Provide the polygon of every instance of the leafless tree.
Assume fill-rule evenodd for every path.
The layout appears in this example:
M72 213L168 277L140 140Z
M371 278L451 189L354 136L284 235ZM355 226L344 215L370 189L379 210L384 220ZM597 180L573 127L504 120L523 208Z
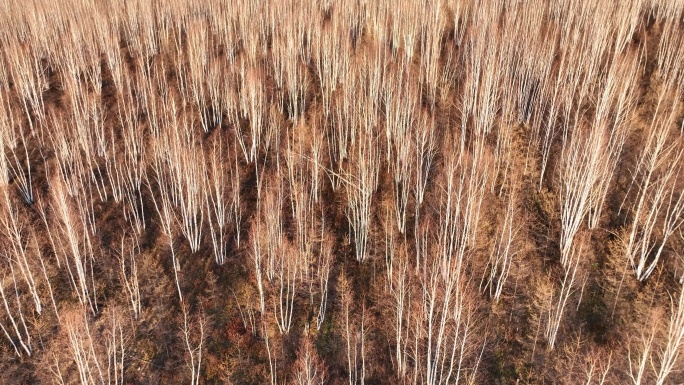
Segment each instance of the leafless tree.
M668 383L668 377L674 370L681 352L681 348L684 343L684 290L680 289L679 299L675 302L671 297L670 315L665 340L665 345L662 349L658 357L660 362L659 367L657 370L656 385L662 385Z
M497 231L497 237L495 242L491 249L489 261L489 273L485 287L489 289L490 296L497 301L500 299L503 289L509 275L513 259L521 250L517 241L520 236L522 226L517 224L519 219L518 196L516 181L512 181L513 186L508 194L504 217L501 222Z
M240 100L240 109L243 116L249 119L251 144L249 148L249 154L245 153L246 159L250 162L254 162L256 159L258 148L262 138L263 133L263 129L266 98L263 84L261 81L261 77L257 70L252 68L245 68L245 63L242 62L240 72L240 83L241 87ZM241 137L241 133L238 133L238 137ZM243 144L243 151L246 151Z
M29 204L33 203L34 198L33 193L30 158L28 151L27 138L22 129L17 129L15 119L6 96L0 92L0 145L3 149L2 160L2 167L3 179L11 176L14 180L21 195L25 202ZM20 142L23 149L23 160L18 156L19 146ZM6 147L8 151L3 150Z
M11 286L6 283L8 280L5 272L3 272L3 278L0 284L0 294L2 298L5 312L11 326L11 331L8 331L6 327L1 323L0 324L5 335L14 349L15 353L21 357L23 353L18 349L20 348L30 357L32 353L31 337L28 330L24 313L23 313L15 276L12 270L12 280L11 285L14 292L14 298L16 305L16 314L10 307L11 298L5 292L5 286ZM14 337L11 336L10 332L14 332ZM13 342L16 338L17 343Z
M366 376L366 355L365 350L367 327L365 324L366 318L365 309L365 305L361 305L361 314L358 313L359 308L355 304L349 281L343 272L338 279L337 289L340 294L340 305L342 313L342 318L341 323L346 344L345 348L348 371L348 379L350 385L360 384L364 385Z
M345 177L346 181L347 203L347 216L349 220L351 233L354 241L357 261L362 261L367 257L368 239L371 217L373 195L378 183L379 155L376 142L371 131L359 134L355 158L350 161L352 169Z
M224 263L226 255L226 247L227 237L226 233L228 224L231 220L230 203L228 193L228 175L224 168L224 160L222 146L220 140L217 144L215 141L211 154L209 169L207 176L208 182L205 191L205 200L207 205L209 228L212 241L215 259L216 263L220 265Z
M34 276L29 261L29 254L33 254L32 243L30 237L31 234L27 232L28 225L22 217L16 206L12 201L7 188L3 188L1 193L4 198L0 207L4 210L0 218L0 232L6 241L4 252L0 252L4 256L12 270L16 267L21 277L26 285L33 300L35 309L39 315L42 311L42 303L38 291L37 280Z
M200 383L201 377L201 371L203 347L205 342L205 336L206 318L202 315L195 321L191 320L188 313L187 305L183 305L183 325L181 329L181 333L188 358L188 364L191 370L191 384L196 385Z
M668 239L684 221L684 196L681 192L679 179L682 171L681 159L684 154L684 150L681 132L672 134L673 123L678 110L677 105L668 105L665 99L670 91L666 87L661 91L653 119L649 130L647 131L643 150L638 161L635 172L639 177L638 197L633 207L633 222L628 228L629 235L625 242L625 253L635 271L637 278L642 281L646 279L656 267ZM663 228L657 232L658 227Z
M307 332L301 340L297 355L297 359L294 365L294 370L295 384L300 385L322 385L326 383L328 376L324 363L317 353L315 348Z
M152 195L154 207L157 212L163 234L168 238L172 260L172 268L174 275L176 286L181 304L183 301L183 297L178 273L180 269L180 265L176 257L174 246L174 242L176 217L173 208L170 188L168 178L162 168L161 163L154 163L154 171L158 193L158 198ZM151 189L152 184L150 180L146 182Z
M85 218L81 210L82 205L77 205L76 211L72 208L67 190L62 181L55 177L51 184L52 198L52 209L57 223L52 224L57 226L66 244L63 247L60 241L60 250L54 250L64 255L64 259L70 278L81 304L87 305L94 314L97 309L97 304L94 300L95 298L94 287L89 287L89 274L92 282L92 245ZM72 268L76 270L74 279Z
M392 304L392 312L394 316L395 348L395 362L398 376L402 378L408 374L409 349L408 348L410 327L411 303L411 291L412 287L411 274L409 267L409 257L406 244L395 245L395 241L392 231L388 230L386 244L386 256L385 260L389 286L389 292L393 301Z
M118 255L120 266L120 272L122 281L131 304L132 311L135 319L139 319L142 309L141 299L138 276L138 269L136 260L140 251L139 241L136 236L127 237L124 233L121 238L121 246Z
M582 256L584 252L585 242L581 240L573 246L567 265L563 267L563 280L557 295L550 298L550 302L548 306L548 317L545 330L545 334L550 349L553 350L556 344L558 334L570 297L577 290L576 283L578 278L578 273Z
M42 125L45 121L45 108L42 94L48 88L48 84L44 69L41 64L41 58L38 52L20 44L14 40L10 40L11 44L7 48L9 51L7 58L12 61L10 67L13 80L22 102L32 135L36 135L36 125Z
M317 269L316 274L318 286L318 293L320 300L318 306L316 321L317 330L320 330L325 319L328 304L329 284L331 271L333 267L334 260L333 249L332 251L333 243L330 236L326 234L324 226L322 224L320 250L318 256L316 265Z
M61 360L61 354L55 360L56 367L53 371L57 381L64 383L67 372L63 373L61 367L75 366L78 377L70 381L85 385L97 383L115 385L125 384L125 379L127 339L125 330L127 326L115 309L109 310L99 322L89 319L87 312L80 309L73 309L64 315L64 335L68 358L67 363Z

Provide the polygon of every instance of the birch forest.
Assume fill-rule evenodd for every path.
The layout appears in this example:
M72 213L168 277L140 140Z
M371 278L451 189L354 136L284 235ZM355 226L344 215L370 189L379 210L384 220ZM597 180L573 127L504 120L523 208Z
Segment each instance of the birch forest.
M0 384L123 384L414 385L478 384L659 385L684 383L684 0L0 0Z

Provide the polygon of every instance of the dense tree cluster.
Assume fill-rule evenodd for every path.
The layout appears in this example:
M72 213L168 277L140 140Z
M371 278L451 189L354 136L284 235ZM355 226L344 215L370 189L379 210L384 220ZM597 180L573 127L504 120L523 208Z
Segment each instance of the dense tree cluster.
M575 384L671 384L684 382L684 131L684 2L679 0L383 1L349 0L170 0L62 0L0 1L0 383L84 384L457 384L552 383Z

